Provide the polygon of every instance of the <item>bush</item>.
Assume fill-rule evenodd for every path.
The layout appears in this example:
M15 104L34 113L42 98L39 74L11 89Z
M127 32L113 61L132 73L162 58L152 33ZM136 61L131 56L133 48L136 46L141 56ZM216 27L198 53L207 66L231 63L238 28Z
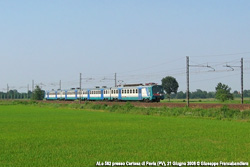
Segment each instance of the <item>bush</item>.
M122 108L124 109L122 110L128 111L128 112L132 110L134 107L130 102L127 102Z

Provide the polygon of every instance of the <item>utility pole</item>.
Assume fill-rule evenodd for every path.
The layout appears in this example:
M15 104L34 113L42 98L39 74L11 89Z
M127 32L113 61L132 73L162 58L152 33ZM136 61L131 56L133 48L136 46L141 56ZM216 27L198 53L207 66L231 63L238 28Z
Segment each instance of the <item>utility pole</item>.
M61 91L61 79L59 82L59 88Z
M7 83L7 101L9 98L9 87Z
M28 93L29 95L29 83L27 86L27 100L29 98Z
M186 99L187 97L187 107L189 107L189 58L187 55L186 60L186 72L187 86Z
M204 65L190 65L189 62L189 58L187 55L186 60L186 71L187 85L187 90L186 94L187 102L187 107L189 107L189 98L190 100L189 91L189 68L192 67L203 67L213 69L209 71L215 71L215 69L207 64L206 66Z
M81 86L82 74L80 72L80 97L79 102L81 105Z
M32 80L32 94L34 90L34 80Z
M232 67L240 67L241 69L241 104L245 103L244 102L243 89L243 58L241 58L241 66L233 66L227 65L223 67L227 67L231 68L232 71L234 71L234 68Z
M244 102L244 100L243 97L244 99L243 92L243 58L241 58L241 104L245 103Z
M116 72L115 75L115 87L117 87L117 83Z

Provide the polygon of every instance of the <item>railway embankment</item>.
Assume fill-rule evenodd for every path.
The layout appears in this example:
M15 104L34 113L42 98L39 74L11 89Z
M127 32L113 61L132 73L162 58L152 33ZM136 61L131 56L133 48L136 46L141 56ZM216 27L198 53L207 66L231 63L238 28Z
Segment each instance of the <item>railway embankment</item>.
M245 110L250 110L250 104L226 104L204 103L190 103L190 108L198 108L205 109L216 108L220 108L224 106L226 106L231 109L238 109L242 111ZM146 107L144 108L153 107L167 107L171 108L182 107L186 107L186 103L157 103L149 102L151 103L141 102L129 102L133 105L137 107ZM124 105L127 103L125 102L114 102L110 101L106 102L102 101L81 101L81 104L87 103L107 105L109 106L116 105ZM45 103L50 103L67 104L76 104L80 102L78 101L42 101Z

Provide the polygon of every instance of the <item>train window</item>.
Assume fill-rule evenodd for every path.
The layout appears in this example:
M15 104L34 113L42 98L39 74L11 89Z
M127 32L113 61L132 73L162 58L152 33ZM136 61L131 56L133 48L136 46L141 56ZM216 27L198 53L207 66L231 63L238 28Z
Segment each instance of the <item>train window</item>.
M138 89L136 89L136 93L138 93Z
M116 90L116 94L118 94L118 90Z
M130 89L130 94L132 94L132 89Z
M135 93L135 90L133 88L133 93Z
M122 95L124 92L124 90L122 90Z

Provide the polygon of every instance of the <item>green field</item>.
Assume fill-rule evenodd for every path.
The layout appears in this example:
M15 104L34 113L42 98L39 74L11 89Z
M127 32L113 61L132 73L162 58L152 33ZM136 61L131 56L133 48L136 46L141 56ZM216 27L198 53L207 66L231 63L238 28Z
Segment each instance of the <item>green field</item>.
M84 109L55 108L46 106L33 105L0 105L0 166L95 166L97 161L183 161L216 161L249 161L250 157L250 123L246 122L214 120L198 118L176 117L170 117L116 113L104 111L88 111Z

